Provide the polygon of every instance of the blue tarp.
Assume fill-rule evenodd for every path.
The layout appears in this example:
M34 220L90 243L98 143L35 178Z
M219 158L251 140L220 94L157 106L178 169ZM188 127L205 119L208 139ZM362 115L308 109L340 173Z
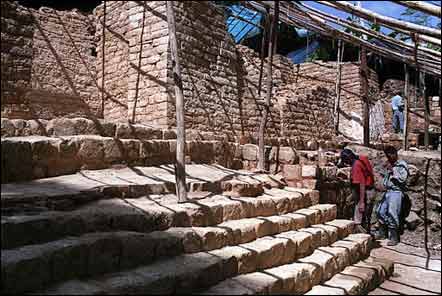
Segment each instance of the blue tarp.
M309 45L307 50L307 46L305 47L289 53L287 56L293 63L297 64L305 62L308 58L309 57L319 48L320 44L317 40L312 41Z
M261 32L260 28L248 23L230 16L227 20L228 30L234 37L236 43L240 42L246 37L253 37ZM260 25L261 20L262 16L260 13L249 10L241 6L232 6L231 10L234 15L239 16L254 24Z
M261 29L246 22L233 17L228 17L226 23L228 28L228 32L232 34L236 43L240 43L245 37L249 38L261 33ZM238 16L254 24L260 25L262 16L260 13L249 10L239 5L234 6L230 6L230 10L233 15ZM319 46L319 42L314 41L310 44L307 53L307 47L302 48L298 50L292 52L288 54L288 58L289 58L295 63L300 63L305 62L306 59L314 53ZM314 33L308 31L305 29L296 29L296 33L299 37L304 38L308 35L312 35Z

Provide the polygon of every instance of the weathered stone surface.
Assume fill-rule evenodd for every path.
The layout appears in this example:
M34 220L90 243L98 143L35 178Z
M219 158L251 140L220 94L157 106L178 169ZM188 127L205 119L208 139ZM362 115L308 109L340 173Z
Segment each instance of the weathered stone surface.
M317 166L311 165L303 165L302 168L302 178L309 179L314 179L318 177L319 169Z
M301 258L299 261L303 263L307 263L314 264L320 267L320 272L321 276L320 278L320 282L312 282L313 285L316 285L331 278L338 270L338 267L334 256L329 254L330 253L325 252L320 249L314 251L312 255L308 256L309 257Z
M257 159L258 147L255 145L250 144L246 144L242 146L242 158L245 160L252 161L256 161Z
M298 181L302 180L302 169L301 165L284 165L283 168L283 175L286 180L291 181Z

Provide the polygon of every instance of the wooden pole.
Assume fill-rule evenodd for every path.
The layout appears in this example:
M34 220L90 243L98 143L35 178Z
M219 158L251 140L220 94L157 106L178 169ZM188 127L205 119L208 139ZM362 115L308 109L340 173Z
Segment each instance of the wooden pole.
M431 159L427 159L425 174L424 193L424 203L423 208L424 206L424 238L425 248L427 255L428 256L429 256L428 243L428 221L427 223L428 217L427 208L428 188L428 178L430 165Z
M341 59L342 61L342 40L338 40L337 62L337 70L336 91L336 98L334 110L335 118L335 131L336 135L339 135L340 107L341 90L342 70Z
M405 63L404 67L405 75L405 82L404 93L405 99L404 103L405 103L404 109L405 113L404 122L404 133L403 144L403 148L406 152L408 150L408 146L409 126L409 72L408 67Z
M272 94L273 78L272 80L274 45L276 32L276 28L278 23L279 17L279 1L275 1L274 8L274 15L272 18L269 40L268 45L268 50L269 54L267 68L267 91L265 104L263 110L263 114L260 125L259 130L259 134L258 145L259 147L258 170L265 171L265 141L264 136L267 122L269 114Z
M367 56L367 52L366 47L362 46L360 51L360 55L361 65L360 67L362 92L363 106L363 122L364 122L363 126L364 134L363 139L365 147L369 147L370 143L370 108L368 90L368 75Z
M416 10L427 13L440 18L441 16L441 7L428 3L424 1L394 1L413 9Z
M430 112L429 99L426 93L425 78L425 73L421 73L420 77L420 81L422 94L424 98L424 107L425 129L424 141L425 149L429 151L430 137L429 133L430 121Z
M346 1L316 1L322 4L336 8L336 7L349 13L352 13L369 21L374 22L388 26L392 27L393 29L397 28L413 32L419 33L438 38L441 39L441 33L440 29L437 29L400 20L390 17L383 15L377 13L363 8L357 7Z
M267 43L269 27L270 23L269 18L269 14L265 14L267 15L264 15L265 19L263 31L263 35L261 47L261 58L260 71L258 85L258 97L260 97L261 96L262 84L264 65L265 55L266 43Z
M105 29L106 23L106 1L103 1L103 14L102 35L102 69L101 98L102 104L101 109L102 113L102 117L104 120L105 112L105 35L106 27Z
M308 5L304 3L296 3L300 6L304 7L309 10L309 13L315 16L352 30L362 33L366 34L377 39L388 42L388 43L396 46L400 46L407 49L412 50L414 49L414 45L394 38L377 31L363 27L358 24L335 16L321 11ZM440 60L441 53L423 46L418 46L422 54L428 57L432 57L436 60Z
M177 145L176 166L175 170L176 178L176 191L179 204L187 201L186 179L185 168L185 148L186 144L185 135L184 110L184 98L182 84L182 78L181 74L180 61L178 53L178 44L176 34L176 28L174 10L173 6L175 1L166 1L167 17L169 28L169 33L173 71L173 77L176 100L177 137Z

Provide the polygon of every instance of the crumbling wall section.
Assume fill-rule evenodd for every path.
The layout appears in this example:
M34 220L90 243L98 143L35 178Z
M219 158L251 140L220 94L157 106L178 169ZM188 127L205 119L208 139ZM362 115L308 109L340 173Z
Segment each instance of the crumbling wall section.
M2 87L5 83L6 88L2 90L2 117L17 118L29 118L50 119L56 117L74 117L78 116L93 117L98 116L97 92L94 50L95 50L93 17L81 13L76 10L68 11L59 11L44 7L38 10L22 7L16 3L8 2L2 2L2 68L9 69L2 73Z
M335 92L327 87L325 83L316 83L312 86L307 84L290 84L284 87L278 92L277 96L280 106L282 122L282 136L292 138L297 137L305 141L314 139L319 140L331 140L335 134L334 129L334 117L333 110L334 106Z
M342 64L341 89L341 98L339 112L339 133L350 139L361 142L363 138L363 115L362 82L359 63L348 62ZM337 72L337 67L336 62L326 62L318 61L316 62L305 63L296 66L296 73L295 82L309 81L310 84L323 83L327 86L330 91L336 90ZM382 118L385 116L379 113L378 103L379 97L379 84L376 72L370 69L368 82L369 84L369 97L371 104L371 118ZM381 133L383 126L382 122L371 120L370 124L373 130L377 131L371 135L372 140L376 139Z
M25 91L30 88L32 62L32 54L33 32L32 19L29 13L14 2L6 1L1 1L1 117L27 118L29 113L25 98Z
M262 116L263 107L262 102L266 99L267 93L267 69L268 59L264 59L261 81L261 92L259 92L259 86L261 67L261 60L258 53L247 47L239 45L237 47L239 57L238 64L238 78L239 96L241 103L241 111L242 131L244 136L257 137ZM279 90L289 79L293 65L285 57L278 55L274 55L272 81L273 85L272 92L272 97L269 118L266 128L267 137L277 137L281 136L281 114L278 101L277 94Z

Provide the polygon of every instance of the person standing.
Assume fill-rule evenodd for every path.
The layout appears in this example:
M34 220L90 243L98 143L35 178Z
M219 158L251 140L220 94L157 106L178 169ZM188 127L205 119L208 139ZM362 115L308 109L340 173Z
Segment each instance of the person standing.
M391 101L391 105L393 113L392 124L393 124L393 128L395 133L399 133L402 135L404 131L404 111L405 105L403 99L401 95L401 91L396 91L394 96L392 97Z
M371 223L371 216L373 208L373 202L375 194L374 187L374 179L373 168L368 158L364 155L358 155L350 149L345 148L341 153L339 166L346 165L351 167L351 177L352 201L354 204L353 215L353 219L356 224L359 231L370 233Z
M403 160L398 160L398 153L395 147L389 146L384 149L384 152L388 160L387 171L382 173L384 177L383 181L383 185L385 192L381 201L378 206L376 213L378 218L379 228L375 235L375 239L384 239L388 237L389 241L386 245L391 246L397 245L400 241L400 231L404 222L402 218L405 213L401 212L405 195L407 180L409 176L408 164Z

